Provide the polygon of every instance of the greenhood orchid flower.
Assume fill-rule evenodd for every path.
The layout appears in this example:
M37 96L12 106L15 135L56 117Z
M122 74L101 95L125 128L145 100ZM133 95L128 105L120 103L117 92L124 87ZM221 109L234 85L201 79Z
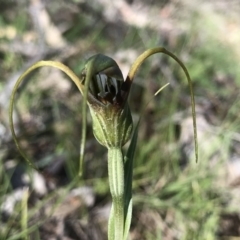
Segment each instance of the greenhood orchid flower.
M30 165L36 168L34 164L27 158L18 143L13 124L13 108L14 98L18 88L25 77L31 72L37 68L44 66L51 66L59 69L66 73L76 85L83 96L82 114L83 118L82 129L82 139L80 149L80 170L82 167L86 137L86 116L87 106L89 107L92 118L93 132L99 143L108 149L108 170L110 190L113 202L109 219L108 236L108 240L126 240L130 228L132 212L132 181L133 161L137 140L139 121L133 132L133 123L131 113L127 101L134 77L138 69L145 60L150 56L157 53L163 53L174 59L182 68L187 78L191 97L195 147L196 161L198 156L195 105L191 80L187 70L183 63L173 54L165 49L160 47L147 50L137 58L131 67L126 79L124 80L122 73L117 64L114 60L102 54L98 54L88 59L82 72L79 78L66 66L59 62L49 61L41 61L36 63L20 76L15 85L11 96L9 116L10 122L10 126L15 143L20 152ZM132 137L127 153L123 156L122 148L127 141Z
M89 80L89 84L87 100L93 122L93 132L99 143L108 148L114 147L121 148L130 138L133 126L131 114L127 101L127 94L122 88L124 81L122 73L114 60L102 54L97 54L88 60L82 72L81 76L82 84L86 85Z

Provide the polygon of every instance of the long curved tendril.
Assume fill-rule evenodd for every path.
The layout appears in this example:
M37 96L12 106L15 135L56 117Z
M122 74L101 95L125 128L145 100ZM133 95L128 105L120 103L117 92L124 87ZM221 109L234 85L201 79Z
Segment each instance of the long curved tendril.
M125 82L127 90L128 94L129 93L134 77L138 69L144 61L145 60L152 55L156 54L157 53L163 53L169 56L175 60L181 67L186 75L190 91L191 101L192 112L193 122L194 135L195 153L196 163L198 160L198 150L197 131L196 118L195 105L195 101L193 92L192 81L186 67L178 57L164 48L160 47L156 48L152 48L147 50L138 57L132 65L129 72ZM127 100L127 95L126 98Z
M53 61L39 61L29 68L20 76L15 85L12 92L10 100L9 117L10 127L13 138L16 145L19 151L23 157L28 163L30 166L37 170L37 168L32 162L32 161L27 158L19 144L17 138L14 128L13 119L13 112L14 98L16 93L19 86L27 75L34 70L40 67L47 66L55 67L56 68L61 70L69 76L70 78L75 84L84 97L82 113L83 120L82 129L82 133L80 147L80 173L82 173L82 164L84 156L84 152L86 141L86 110L87 100L85 96L84 95L85 91L85 87L82 84L80 80L75 74L75 73L62 63Z

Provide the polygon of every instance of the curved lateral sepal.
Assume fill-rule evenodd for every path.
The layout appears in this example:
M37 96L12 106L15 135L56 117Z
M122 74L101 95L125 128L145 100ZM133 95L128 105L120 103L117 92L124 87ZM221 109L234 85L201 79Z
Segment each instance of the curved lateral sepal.
M26 76L34 70L41 67L45 66L49 66L54 67L61 70L70 77L70 78L76 85L79 90L83 95L84 92L84 88L80 80L75 74L75 73L62 63L53 61L39 61L25 71L18 79L14 86L11 96L10 100L9 117L10 127L13 138L14 141L20 153L30 166L37 170L38 170L31 160L27 158L19 144L17 138L14 128L13 119L13 112L14 98L18 88ZM87 110L83 111L83 116L82 135L82 139L80 149L81 147L80 158L80 162L84 161L83 160L83 157L86 139L86 111ZM82 166L81 162L79 166Z
M196 116L195 107L195 103L194 96L193 92L192 81L186 67L178 57L164 48L162 47L156 47L158 48L154 48L147 50L140 55L135 61L132 65L129 72L125 82L126 82L127 89L128 88L130 88L133 81L135 75L138 69L145 60L146 59L151 56L157 53L163 53L169 56L175 60L180 66L183 70L187 78L188 83L190 92L191 99L192 113L193 121L194 137L195 153L196 163L198 160L198 150L197 131Z

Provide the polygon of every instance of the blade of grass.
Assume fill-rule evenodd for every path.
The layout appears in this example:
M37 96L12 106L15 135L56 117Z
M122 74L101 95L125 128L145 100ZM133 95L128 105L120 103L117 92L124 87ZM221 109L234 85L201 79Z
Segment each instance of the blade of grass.
M28 226L28 194L29 196L28 191L29 191L27 187L24 192L23 197L21 203L21 227L23 232L25 233L23 237L24 240L28 240L29 239L28 236L27 232Z
M128 234L130 227L132 215L132 187L133 169L133 165L134 155L136 148L138 136L138 129L140 124L141 118L142 117L147 106L157 94L159 94L163 89L169 85L169 83L167 83L156 92L143 109L143 110L138 121L133 133L132 139L124 160L125 160L124 165L124 194L125 198L124 207L124 216L125 221L124 226L124 239L127 239Z

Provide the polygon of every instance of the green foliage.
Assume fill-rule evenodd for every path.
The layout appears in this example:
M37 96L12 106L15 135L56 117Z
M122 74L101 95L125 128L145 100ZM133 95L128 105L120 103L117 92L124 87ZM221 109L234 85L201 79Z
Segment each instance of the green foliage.
M163 36L156 36L155 30L129 26L127 31L119 30L115 24L109 31L106 22L98 21L93 29L93 19L90 15L81 13L74 16L74 24L64 33L64 37L73 45L78 42L81 50L70 58L64 61L79 76L84 66L84 59L93 53L102 52L114 53L119 49L124 50L132 47L137 53L147 46L153 47L163 41L175 52L180 52L181 57L185 62L193 80L195 93L200 98L214 103L217 124L222 130L212 133L218 135L218 139L209 144L209 151L203 152L200 141L200 162L196 165L191 163L184 167L179 163L182 159L176 134L176 126L173 115L176 109L180 111L189 105L186 84L183 80L183 72L171 61L163 58L159 61L145 63L140 70L136 80L137 86L133 86L130 98L133 118L135 122L139 115L139 105L145 106L150 97L164 80L171 81L170 86L148 106L139 126L138 146L135 155L133 179L133 216L131 228L131 238L136 239L162 239L167 232L175 231L177 239L217 239L220 226L222 211L228 211L225 200L227 195L226 189L217 187L215 182L219 180L218 172L221 167L221 163L213 169L208 163L217 146L222 154L220 161L226 161L232 148L233 133L239 131L239 102L238 91L240 75L238 59L234 51L220 39L215 24L206 24L199 15L187 21L194 29L186 30L182 40L174 46L175 36L166 41ZM72 85L65 102L51 99L53 88L46 94L46 89L40 89L36 92L24 87L24 93L21 97L21 102L16 106L20 116L34 114L33 110L27 109L37 109L41 115L43 111L55 116L49 118L48 128L54 122L50 131L41 132L36 128L36 134L26 128L27 124L23 120L19 135L30 159L37 158L39 165L53 162L55 158L51 153L55 152L65 156L67 160L64 167L71 182L78 173L79 164L77 160L81 130L82 118L79 113L81 97L76 97L76 87ZM107 176L106 152L94 142L91 131L87 131L87 139L90 146L85 155L87 172L84 173L84 180L75 185L87 184L93 186L98 196L106 202L110 197ZM1 72L9 71L13 72L21 67L24 60L12 51L2 57ZM15 216L0 235L0 240L10 236L14 239L25 235L20 224L11 224L19 219ZM1 161L0 168L1 184L0 195L0 203L4 200L4 194L12 191L9 180L11 176L6 173ZM25 17L21 22L18 16L13 24L22 35L29 26ZM52 140L49 144L51 148L42 150L38 139L45 139L51 135ZM47 106L42 103L45 98L52 110L48 111ZM215 81L219 74L224 77L222 82ZM5 18L1 14L1 25L5 26ZM163 67L163 73L156 69L156 65ZM113 29L120 31L113 37ZM92 129L88 120L87 129ZM211 113L206 112L207 117L211 117ZM38 211L39 207L35 205L34 210ZM58 130L59 123L63 129ZM137 232L141 238L134 236ZM85 35L83 40L78 38ZM33 146L40 151L33 150ZM167 74L169 69L172 74ZM2 89L4 84L0 82ZM19 159L18 155L13 156ZM31 214L27 217L31 219Z
M123 79L121 71L115 61L108 57L100 54L91 57L87 62L81 74L81 80L67 67L61 63L52 61L41 61L36 63L25 71L19 78L14 86L11 96L10 102L9 117L10 126L13 138L20 153L30 166L37 170L37 168L33 162L27 158L19 144L15 131L13 123L13 107L15 96L19 86L27 75L37 68L45 66L51 66L61 70L68 75L78 88L83 95L83 118L82 137L80 153L80 175L82 175L82 165L86 140L86 108L87 102L90 109L92 120L94 134L99 143L108 148L108 171L110 191L112 198L112 208L109 219L108 240L127 240L131 222L132 212L132 184L133 160L137 142L138 127L139 123L137 125L128 151L125 160L121 149L130 138L133 123L127 101L133 80L138 69L145 60L152 55L158 53L163 53L174 59L182 68L187 78L190 90L192 109L196 162L198 157L198 151L196 121L195 104L191 80L188 72L185 66L175 55L161 47L147 50L138 57L133 64L125 81ZM27 201L28 195L23 197L22 212L22 226L24 234L24 238L27 239ZM163 89L161 88L154 94L156 95Z

